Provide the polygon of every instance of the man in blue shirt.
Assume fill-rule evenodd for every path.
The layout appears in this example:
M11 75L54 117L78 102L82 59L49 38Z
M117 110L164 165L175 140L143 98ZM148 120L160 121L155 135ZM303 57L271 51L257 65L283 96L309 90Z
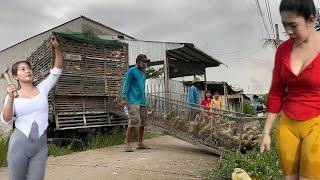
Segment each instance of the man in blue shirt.
M189 106L199 108L199 91L198 89L200 85L201 81L198 77L195 77L190 88L189 89L188 96L188 100ZM189 118L191 119L188 119L192 121L194 120L196 115L198 112L198 110L191 108L190 109L190 113Z
M188 97L188 101L190 105L198 105L199 103L199 94L198 87L200 83L201 82L199 78L196 77L193 81L191 86L189 90Z
M127 131L126 136L124 143L126 144L125 151L132 152L133 150L130 144L129 140L132 134L133 128L139 128L138 133L138 145L137 149L149 149L149 147L145 146L142 141L143 139L145 122L147 118L147 105L146 101L145 88L146 77L144 72L147 67L147 63L151 61L145 56L147 55L141 54L136 57L136 66L129 68L125 76L122 94L123 100L121 104L125 107L128 107L129 115L129 119Z
M259 98L257 95L253 95L252 105L254 108L255 110L257 108L259 101L258 102Z

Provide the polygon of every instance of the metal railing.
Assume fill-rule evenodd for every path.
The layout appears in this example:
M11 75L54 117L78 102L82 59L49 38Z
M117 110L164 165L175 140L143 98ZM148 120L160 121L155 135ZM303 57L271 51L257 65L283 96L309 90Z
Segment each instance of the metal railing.
M221 148L225 148L231 150L243 150L250 149L258 140L261 124L263 119L255 116L237 112L222 110L215 110L197 105L192 105L186 102L148 94L148 98L149 124L157 128L159 128L171 135L194 144L205 148L215 153L219 154Z

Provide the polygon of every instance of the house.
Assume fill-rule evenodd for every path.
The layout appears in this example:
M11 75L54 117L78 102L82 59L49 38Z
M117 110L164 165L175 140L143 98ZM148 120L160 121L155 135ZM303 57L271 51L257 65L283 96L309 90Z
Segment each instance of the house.
M242 89L235 89L226 82L208 81L202 81L200 84L200 89L199 87L201 99L202 98L204 97L204 93L206 89L211 91L212 93L217 92L218 92L222 99L224 103L224 110L232 111L237 112L243 112L242 108L243 106L243 100L249 100L249 97L248 97L244 94ZM182 83L186 86L191 86L192 81L186 81Z

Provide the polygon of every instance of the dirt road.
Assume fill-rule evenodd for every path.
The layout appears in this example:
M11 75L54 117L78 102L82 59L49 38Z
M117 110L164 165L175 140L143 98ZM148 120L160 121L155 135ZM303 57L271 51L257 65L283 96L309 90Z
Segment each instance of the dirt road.
M133 152L123 152L123 145L115 146L101 149L86 151L58 157L50 157L47 164L45 180L104 180L108 179L117 180L160 180L183 179L201 179L202 176L206 174L208 169L216 162L217 157L210 153L185 142L169 136L161 136L145 141L145 144L153 148L150 150L136 150ZM8 179L8 169L3 167L0 171L0 179Z

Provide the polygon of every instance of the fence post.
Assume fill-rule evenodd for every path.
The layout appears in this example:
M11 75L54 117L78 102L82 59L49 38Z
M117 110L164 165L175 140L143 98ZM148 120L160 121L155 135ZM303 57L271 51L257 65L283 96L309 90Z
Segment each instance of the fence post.
M242 137L244 129L243 130L244 126L244 120L243 115L244 117L243 113L241 114L240 115L240 124L241 122L240 127L240 138L238 150L240 151L241 150L242 142Z
M169 92L168 94L169 88L169 59L167 56L164 61L164 85L165 99L169 99ZM163 104L165 104L164 113L165 115L168 111L168 107L166 103Z

